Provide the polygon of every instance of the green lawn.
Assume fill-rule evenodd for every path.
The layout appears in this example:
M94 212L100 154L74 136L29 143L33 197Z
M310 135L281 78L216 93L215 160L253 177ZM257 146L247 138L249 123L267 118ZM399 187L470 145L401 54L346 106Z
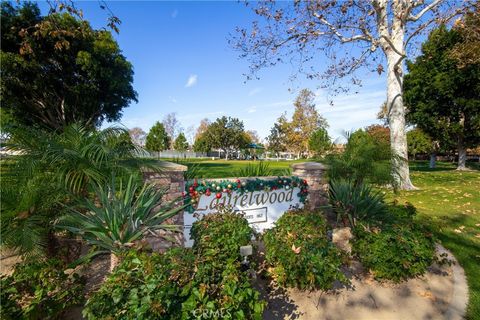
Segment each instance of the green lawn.
M231 160L216 160L194 159L187 159L185 160L181 160L180 163L191 167L196 167L196 178L216 178L237 177L237 172L250 164L255 164L260 161ZM285 175L285 171L294 163L307 161L305 160L296 160L294 161L262 161L263 163L267 163L272 171L272 175Z
M415 205L418 210L419 219L427 222L432 225L438 238L445 247L451 250L465 270L468 280L470 296L467 314L467 319L480 319L480 192L480 170L465 172L459 172L455 170L455 166L449 163L440 163L435 170L430 170L425 162L416 162L411 165L412 175L412 182L421 190L401 192L397 195L390 194L389 199L396 199L402 203L407 201Z
M443 245L452 251L466 272L470 289L470 297L467 319L480 319L480 183L480 174L478 163L475 171L467 172L459 172L455 170L455 165L450 163L438 163L437 168L433 170L429 169L426 162L412 162L411 166L413 183L420 189L416 191L401 192L395 196L392 192L387 196L389 200L397 199L401 203L408 201L416 206L418 210L418 218L432 225L437 236ZM196 164L198 172L197 177L210 178L235 177L238 170L242 167L248 165L252 161L198 160L193 159L181 163L188 165ZM267 161L275 175L282 175L291 164L299 161Z

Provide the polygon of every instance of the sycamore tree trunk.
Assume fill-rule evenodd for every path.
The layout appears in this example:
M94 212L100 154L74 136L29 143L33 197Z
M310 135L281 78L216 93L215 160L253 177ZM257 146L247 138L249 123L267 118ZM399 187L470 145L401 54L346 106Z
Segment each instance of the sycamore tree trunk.
M466 150L463 139L463 136L460 135L458 139L457 150L458 148L458 163L457 170L466 170L466 159L467 155Z
M408 163L407 143L405 125L405 109L403 101L403 60L404 56L399 53L403 52L404 31L401 23L397 21L392 27L390 44L384 46L384 50L387 60L387 95L388 117L390 129L390 135L392 155L392 173L396 187L402 190L409 190L416 189L411 182Z
M433 168L432 169L436 167L436 153L432 152L430 155L430 156L429 168Z
M464 131L465 120L465 116L463 112L460 112L460 131L458 137L457 143L458 155L458 163L457 170L466 170L466 156L467 158L466 150L463 133Z

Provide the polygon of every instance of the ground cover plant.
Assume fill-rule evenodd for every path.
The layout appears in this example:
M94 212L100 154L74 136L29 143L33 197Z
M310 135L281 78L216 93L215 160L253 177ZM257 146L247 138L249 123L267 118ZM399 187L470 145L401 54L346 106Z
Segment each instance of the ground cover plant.
M0 309L0 317L3 319L61 319L63 314L68 308L83 304L83 286L84 280L78 275L74 273L70 274L65 273L66 265L61 261L57 259L50 259L43 262L30 262L18 264L15 268L13 274L8 276L1 276L0 281L1 286L0 297L1 302Z
M163 254L154 253L150 254L134 250L127 253L118 267L108 277L98 291L94 292L88 300L83 311L83 316L88 319L159 319L166 318L181 319L181 305L184 299L181 294L184 287L188 285L193 272L192 268L194 257L193 252L188 249L172 249Z
M196 222L192 228L192 236L195 242L193 249L170 249L164 254L149 254L134 252L128 253L123 260L98 291L94 293L87 302L84 314L88 319L130 319L134 318L151 319L261 319L265 304L260 300L258 292L252 288L248 275L241 267L239 249L241 245L250 244L252 230L242 216L232 212L225 211L208 215Z
M326 222L322 212L313 212L306 209L296 209L285 212L277 221L274 228L266 231L263 237L265 245L265 257L268 267L268 272L278 285L285 287L296 287L302 289L331 289L335 280L339 280L343 282L347 282L346 278L340 270L342 263L342 253L328 240Z
M435 254L435 240L431 231L419 222L413 220L417 210L411 205L397 206L392 204L386 207L384 217L376 217L376 220L365 220L358 223L354 229L355 238L352 242L352 252L357 255L364 266L372 271L376 279L383 280L390 280L397 282L413 277L424 274L434 260Z

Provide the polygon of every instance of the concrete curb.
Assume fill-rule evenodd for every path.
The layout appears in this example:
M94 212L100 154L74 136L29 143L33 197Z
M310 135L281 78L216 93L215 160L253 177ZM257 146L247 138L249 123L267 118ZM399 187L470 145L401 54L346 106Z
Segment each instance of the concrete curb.
M438 244L437 247L437 252L440 254L446 253L448 259L454 261L454 264L452 265L453 287L453 292L452 299L448 308L445 314L445 319L454 320L461 319L465 319L466 310L469 298L468 286L464 270L460 265L457 260L452 253L442 246Z

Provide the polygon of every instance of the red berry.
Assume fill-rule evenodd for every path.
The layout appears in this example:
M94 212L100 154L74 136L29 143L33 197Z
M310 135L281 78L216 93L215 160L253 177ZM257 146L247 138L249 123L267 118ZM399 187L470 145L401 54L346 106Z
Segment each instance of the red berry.
M192 192L194 191L194 187L192 185L190 188L189 186L189 191Z
M216 194L216 198L219 199L223 196L222 195L220 192Z

